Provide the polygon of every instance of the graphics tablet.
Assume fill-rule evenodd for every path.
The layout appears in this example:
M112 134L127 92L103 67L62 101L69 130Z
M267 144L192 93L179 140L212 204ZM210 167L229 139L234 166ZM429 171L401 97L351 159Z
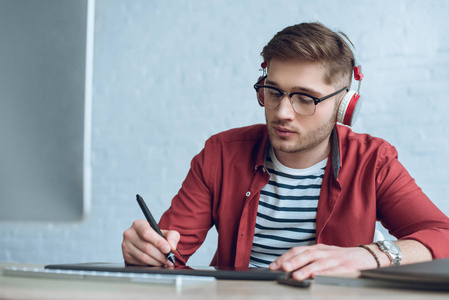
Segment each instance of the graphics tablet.
M155 274L178 275L205 276L214 277L217 279L242 280L276 280L282 278L287 278L289 273L282 271L274 271L264 268L243 268L221 267L200 267L180 266L169 268L145 266L125 266L124 264L116 263L82 263L78 264L56 264L44 266L46 269L50 269L88 271L111 272L138 273Z

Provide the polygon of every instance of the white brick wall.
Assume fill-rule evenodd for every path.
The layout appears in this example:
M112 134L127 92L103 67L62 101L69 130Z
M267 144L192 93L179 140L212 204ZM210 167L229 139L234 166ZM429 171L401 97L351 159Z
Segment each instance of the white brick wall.
M140 1L97 0L96 13L92 150L92 210L82 222L53 224L0 222L0 261L17 262L50 263L93 261L121 261L120 245L123 232L135 218L143 218L135 201L135 193L143 195L157 219L169 205L171 198L177 191L189 167L190 160L202 147L206 138L219 131L234 127L264 122L263 111L257 104L252 86L259 74L260 50L274 34L286 26L304 21L318 20L329 26L345 31L354 43L365 74L362 90L365 101L359 120L354 129L384 138L397 147L400 159L427 194L445 213L449 215L449 179L448 175L449 125L446 116L449 111L449 34L449 1L297 1ZM191 264L208 264L214 252L215 230L207 242L192 259Z

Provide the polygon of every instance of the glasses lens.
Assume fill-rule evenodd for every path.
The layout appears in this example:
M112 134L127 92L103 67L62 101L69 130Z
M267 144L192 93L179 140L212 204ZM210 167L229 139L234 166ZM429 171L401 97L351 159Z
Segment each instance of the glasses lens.
M272 87L267 86L265 87L261 87L258 91L258 95L259 103L264 106L268 108L277 108L285 95L288 97L284 92ZM306 116L313 115L316 107L314 99L308 95L299 93L294 93L290 99L292 106L296 113Z
M314 100L310 96L303 94L293 94L291 98L291 102L294 109L298 114L306 116L313 115L315 111L316 106Z
M284 95L284 94L276 89L269 87L262 87L265 103L264 103L266 107L270 108L274 108L278 107L278 106Z

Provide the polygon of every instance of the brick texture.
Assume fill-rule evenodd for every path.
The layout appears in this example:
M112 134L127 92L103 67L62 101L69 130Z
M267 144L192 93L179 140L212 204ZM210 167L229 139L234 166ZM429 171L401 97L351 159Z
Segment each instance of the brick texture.
M191 158L200 151L209 135L229 128L264 122L263 110L258 107L252 85L260 74L260 52L265 43L278 31L288 25L306 21L316 20L348 34L354 44L365 75L361 91L365 99L364 106L354 130L382 137L397 147L400 159L425 192L445 213L449 215L449 159L449 123L446 118L449 108L449 1L421 1L294 1L180 1L96 0L94 79L92 133L92 208L83 221L71 223L0 222L0 262L53 263L101 261L121 261L121 241L123 231L131 225L132 220L144 217L135 201L135 193L141 193L158 219L179 188L188 170ZM213 228L206 242L191 261L191 265L208 265L214 253L216 233Z

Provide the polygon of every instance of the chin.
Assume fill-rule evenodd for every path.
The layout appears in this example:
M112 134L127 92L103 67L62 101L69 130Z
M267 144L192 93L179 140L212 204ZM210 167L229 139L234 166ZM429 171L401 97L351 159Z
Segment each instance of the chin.
M279 141L280 140L276 141L274 139L270 137L270 143L274 150L283 152L288 153L296 153L301 151L304 150L304 145L300 142L299 141L295 143L295 142L283 140Z
M282 145L278 146L273 146L274 149L281 152L288 153L297 153L302 151L306 149L301 146L302 145L288 145L290 146L285 145Z

